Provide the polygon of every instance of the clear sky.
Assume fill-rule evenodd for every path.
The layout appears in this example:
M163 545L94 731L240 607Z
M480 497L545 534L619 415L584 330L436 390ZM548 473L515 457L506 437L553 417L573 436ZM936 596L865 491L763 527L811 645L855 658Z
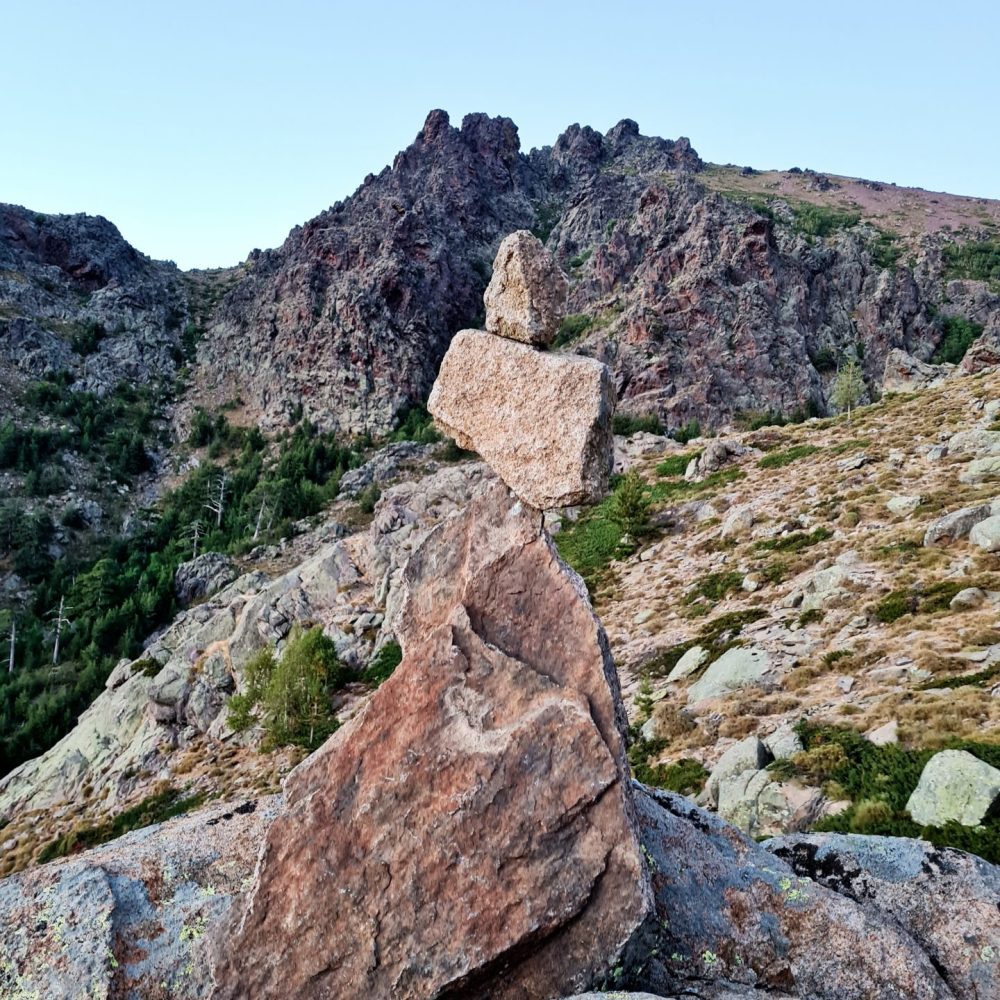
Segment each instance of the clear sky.
M1000 4L965 0L839 0L835 3L729 0L561 2L341 2L314 0L0 0L0 93L0 199L45 212L86 212L109 217L139 250L190 267L234 264L253 248L279 245L290 228L351 193L369 172L377 172L417 134L429 109L443 107L456 125L471 110L507 115L519 125L523 149L548 144L575 121L605 131L623 117L635 119L645 134L688 136L704 159L766 167L799 166L964 194L1000 198Z

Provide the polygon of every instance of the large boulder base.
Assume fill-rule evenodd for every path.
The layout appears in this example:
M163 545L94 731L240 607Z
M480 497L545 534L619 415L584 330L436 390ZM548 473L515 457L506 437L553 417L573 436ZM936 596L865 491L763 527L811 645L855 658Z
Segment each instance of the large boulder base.
M542 347L551 343L565 314L568 292L568 281L539 240L527 230L519 230L509 235L501 242L494 264L493 274L484 296L486 312L486 330L495 335Z
M615 392L608 368L594 359L546 353L480 331L466 330L456 335L444 359L427 406L439 426L462 447L476 451L523 501L537 508L544 509L594 502L606 492L613 458L611 419L615 404Z
M1000 771L966 751L958 750L944 750L934 755L924 767L917 786L909 798L906 808L914 821L923 825L940 826L951 821L970 826L976 826L990 816L995 815L1000 803Z
M582 583L559 559L541 528L541 518L499 486L433 532L409 562L403 579L409 593L399 622L405 659L363 712L293 773L286 785L287 807L271 828L245 910L216 948L217 998L270 997L527 998L560 996L586 987L608 970L650 908L649 888L630 805L620 698L604 632L589 606Z

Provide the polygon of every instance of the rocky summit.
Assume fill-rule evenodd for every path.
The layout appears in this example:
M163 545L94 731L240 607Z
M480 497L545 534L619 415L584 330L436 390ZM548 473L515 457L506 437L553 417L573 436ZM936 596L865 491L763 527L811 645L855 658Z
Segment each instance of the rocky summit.
M687 141L647 137L628 119L603 134L574 124L550 146L524 153L510 119L430 113L413 143L355 193L234 268L189 273L142 256L105 220L0 207L0 507L0 998L259 998L762 1000L991 1000L1000 994L1000 380L999 205L797 169L766 172L704 163Z

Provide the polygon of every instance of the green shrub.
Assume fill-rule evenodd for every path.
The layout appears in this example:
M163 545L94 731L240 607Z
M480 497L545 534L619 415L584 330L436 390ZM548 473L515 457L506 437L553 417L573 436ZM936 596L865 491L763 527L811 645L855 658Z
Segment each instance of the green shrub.
M103 324L95 320L89 320L81 326L71 339L71 346L73 351L83 356L91 355L96 351L101 341L107 335Z
M441 440L441 436L433 426L433 419L423 404L413 404L403 411L396 430L389 436L389 440L394 442L409 441L424 444L435 443Z
M650 505L646 484L641 476L636 471L631 471L621 478L611 495L609 509L610 516L619 524L626 535L636 538L646 530Z
M941 252L945 265L945 277L994 282L1000 282L1000 241L982 240L984 241L971 241L961 244L947 244Z
M591 257L593 253L593 248L588 248L577 255L569 259L567 263L569 269L574 270L581 268Z
M984 327L979 324L961 317L953 316L944 316L942 320L942 337L931 358L934 363L946 363L958 364L974 341L982 334Z
M700 423L695 419L690 419L688 423L675 430L670 432L670 436L680 444L686 444L690 441L701 436L701 430Z
M894 270L902 253L902 249L898 243L898 237L894 234L880 230L876 237L869 246L869 251L874 263L883 269Z
M951 581L942 581L924 590L918 589L892 591L874 606L874 614L879 621L886 624L893 622L907 614L928 614L947 609L952 599L964 586L963 582Z
M831 538L833 533L829 528L819 527L809 533L803 532L794 532L787 535L757 541L754 545L754 549L766 551L797 552Z
M768 454L759 460L758 466L763 469L771 469L784 467L802 458L816 453L822 449L813 445L796 445L784 451Z
M553 347L561 347L581 337L594 323L594 317L586 314L569 314L562 321L553 342Z
M837 364L837 356L833 349L824 345L809 356L813 365L818 372L827 372L836 370Z
M794 217L793 229L814 237L825 237L839 230L854 227L860 220L860 213L835 209L824 206L804 203L793 207Z
M661 753L665 746L663 741L652 741L638 740L629 748L629 758L634 777L640 782L651 787L661 788L685 795L695 795L701 791L708 777L709 773L700 762L690 758L685 758L673 763L662 765L650 765L649 760L652 756Z
M613 434L629 437L640 432L645 432L659 435L663 433L662 425L657 415L651 413L641 415L615 414L612 421Z
M372 514L378 501L381 497L381 491L379 487L376 483L372 483L360 492L357 499L361 511L366 514Z
M696 581L693 588L684 596L684 602L690 604L701 598L714 602L720 601L727 596L729 592L740 588L744 575L738 571L713 572Z
M374 655L363 672L362 676L365 681L374 687L378 687L382 683L391 675L402 660L402 650L400 644L394 640L390 640Z
M855 730L846 727L814 725L804 722L795 727L803 742L807 763L815 763L818 758L809 756L822 747L838 747L840 751L826 750L819 767L813 767L812 775L836 783L838 795L843 795L852 801L851 807L838 815L822 819L814 829L821 831L850 832L887 836L921 837L940 847L948 846L974 853L995 864L1000 862L1000 817L990 817L981 827L973 828L954 823L939 827L922 827L911 820L905 811L906 804L917 784L924 767L936 750L930 748L907 750L897 744L876 746ZM965 750L994 767L1000 767L1000 745L953 740L947 748ZM780 761L770 767L780 775L808 777L796 762L798 755L790 761Z

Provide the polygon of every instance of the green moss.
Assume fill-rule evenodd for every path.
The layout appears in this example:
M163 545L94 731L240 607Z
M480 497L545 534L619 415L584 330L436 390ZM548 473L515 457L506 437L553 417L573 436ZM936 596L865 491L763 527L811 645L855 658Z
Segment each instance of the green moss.
M784 467L802 458L820 451L819 447L811 445L796 445L784 451L766 455L758 462L758 466L763 469L771 469Z

